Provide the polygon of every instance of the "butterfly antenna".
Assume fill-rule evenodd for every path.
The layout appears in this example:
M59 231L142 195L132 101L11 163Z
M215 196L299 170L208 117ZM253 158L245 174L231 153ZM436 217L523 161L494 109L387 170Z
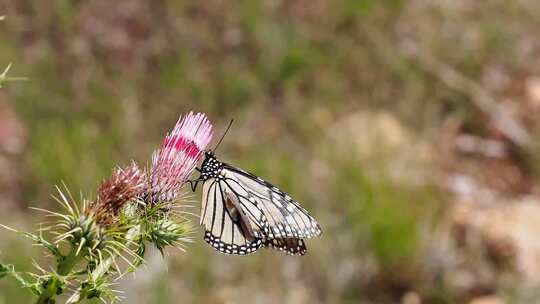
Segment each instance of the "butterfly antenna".
M215 152L221 143L225 136L228 132L231 127L234 120L235 119L231 119L228 125L228 126L222 136L219 141L216 145L212 151L213 152Z

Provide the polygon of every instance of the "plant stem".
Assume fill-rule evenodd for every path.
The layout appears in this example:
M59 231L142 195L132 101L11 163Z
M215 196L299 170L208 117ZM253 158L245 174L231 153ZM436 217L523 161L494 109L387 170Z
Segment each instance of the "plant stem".
M89 280L96 281L107 274L107 272L113 264L114 260L118 257L115 255L109 257L99 264L93 271L89 276ZM85 298L87 294L87 290L84 289L82 284L70 297L66 302L66 304L73 304L80 303ZM128 246L139 236L140 227L139 225L135 225L126 232L126 240L125 245Z
M58 276L54 275L52 276L43 284L42 291L36 303L41 304L54 303L54 298L57 294L61 293L63 288L63 284L62 280L59 276L67 276L80 259L81 255L77 255L77 251L75 247L73 247L68 255L64 257L59 263L57 268L57 272Z
M60 262L58 266L57 273L62 276L68 275L69 273L77 263L79 261L80 257L81 256L78 256L76 252L76 248L73 248L69 254L68 256L64 257L64 259Z
M56 284L56 281L48 280L50 281L47 281L36 303L40 304L55 303L53 302L52 302L57 290L58 284Z

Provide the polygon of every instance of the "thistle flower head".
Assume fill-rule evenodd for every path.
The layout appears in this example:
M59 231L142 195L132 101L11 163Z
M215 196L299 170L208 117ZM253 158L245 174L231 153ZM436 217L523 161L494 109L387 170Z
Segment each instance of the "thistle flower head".
M112 224L117 220L120 211L126 203L138 196L144 189L144 176L136 164L133 164L125 169L119 168L115 169L110 177L102 182L98 190L96 201L90 205L89 211L92 213L97 224L105 226Z
M185 116L180 118L171 132L167 134L161 147L152 154L152 164L149 174L147 187L144 199L147 203L166 202L174 201L179 195L182 187L194 169L198 160L212 137L212 126L205 114L191 112Z

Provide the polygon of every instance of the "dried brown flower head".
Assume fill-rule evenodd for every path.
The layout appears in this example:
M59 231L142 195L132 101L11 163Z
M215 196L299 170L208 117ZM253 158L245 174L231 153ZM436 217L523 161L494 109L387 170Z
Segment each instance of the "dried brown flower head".
M126 168L119 168L115 169L110 177L102 182L98 190L96 201L90 205L90 211L99 225L109 225L115 222L120 211L125 204L139 195L144 188L144 175L135 163Z

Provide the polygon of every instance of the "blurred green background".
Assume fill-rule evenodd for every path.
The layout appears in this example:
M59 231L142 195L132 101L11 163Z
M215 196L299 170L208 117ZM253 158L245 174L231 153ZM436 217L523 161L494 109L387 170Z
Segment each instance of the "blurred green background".
M136 0L126 1L2 0L0 8L0 69L13 61L12 76L27 76L30 81L9 83L0 90L0 223L31 230L44 219L27 206L56 208L49 195L62 180L75 192L91 197L100 181L108 176L113 166L128 164L132 159L144 164L180 115L191 110L208 113L219 136L232 117L236 121L220 148L220 158L270 180L301 202L322 223L323 237L307 242L308 254L300 259L268 250L246 257L222 256L205 244L198 229L186 253L172 252L165 260L155 253L148 254L149 267L117 284L127 303L470 303L474 304L533 303L539 302L540 264L540 198L537 183L540 178L540 39L540 2L531 0L507 1L338 0L200 1ZM47 267L41 250L7 231L0 231L0 260L29 271L32 259ZM0 281L0 303L30 302L31 295L7 279ZM193 196L194 211L198 214L200 191Z

